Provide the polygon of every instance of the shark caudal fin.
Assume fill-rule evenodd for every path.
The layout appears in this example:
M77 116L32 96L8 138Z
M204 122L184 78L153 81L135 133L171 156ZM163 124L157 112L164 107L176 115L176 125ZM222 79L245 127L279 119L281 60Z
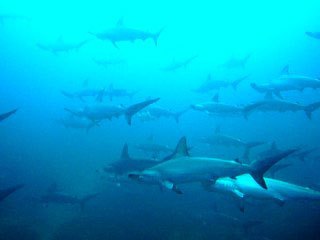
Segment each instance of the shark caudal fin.
M2 121L7 118L14 114L19 110L17 109L13 109L15 110L12 110L8 112L1 114L0 115L0 121Z
M238 79L234 80L231 84L234 90L237 90L238 85L244 80L248 78L249 76L250 75L245 75L247 76L244 76Z
M160 35L163 31L165 28L164 26L163 28L162 28L157 32L153 34L152 38L154 41L156 47L158 44L158 39Z
M20 189L24 187L24 185L22 184L18 184L20 185L16 185L5 189L0 190L0 201L2 201L10 195Z
M297 151L296 149L292 149L279 153L272 156L269 156L260 160L255 161L250 164L251 170L250 174L253 178L262 188L267 189L267 186L265 181L263 177L266 172L274 165L282 159Z
M125 117L127 121L128 124L131 125L131 123L133 115L140 111L144 108L158 101L161 98L156 98L154 99L148 100L135 104L132 105L125 109Z
M83 211L87 202L97 197L98 195L98 193L93 193L95 194L91 194L87 195L80 199L79 203L80 205L81 211Z
M309 120L310 119L311 121L312 117L312 113L319 108L320 108L320 101L318 102L317 102L307 105L304 109L305 113Z

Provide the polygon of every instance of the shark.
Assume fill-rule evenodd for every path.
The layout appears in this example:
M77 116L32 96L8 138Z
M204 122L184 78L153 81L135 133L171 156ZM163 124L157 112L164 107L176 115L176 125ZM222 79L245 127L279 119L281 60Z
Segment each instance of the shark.
M236 90L239 84L250 76L246 75L232 81L222 80L216 80L212 79L211 74L209 74L206 81L200 85L200 87L194 90L197 93L207 93L215 90L219 90L222 88L226 88L230 86L232 86L233 89Z
M0 202L7 198L9 196L13 193L24 187L24 185L22 184L17 184L19 185L14 185L14 186L3 189L0 189Z
M272 200L282 206L284 204L289 201L297 201L301 200L306 201L320 201L320 192L315 190L279 180L270 178L265 178L265 181L269 189L262 188L256 182L248 173L243 175L239 176L235 179L227 178L222 178L218 179L214 185L212 186L212 190L218 192L229 193L242 201L249 198L255 199L268 200ZM242 211L244 210L243 201L240 210Z
M243 113L243 107L239 106L222 103L219 100L219 94L217 93L212 99L211 101L196 104L192 104L191 103L190 108L197 111L204 112L210 115L232 116L244 116Z
M77 42L67 42L61 37L59 37L55 42L48 44L42 43L38 43L36 44L40 49L51 52L55 54L59 53L60 52L68 52L74 50L78 50L87 43L89 42L89 39L85 39Z
M182 68L184 68L191 64L191 62L193 62L198 56L199 55L194 55L184 60L178 61L174 61L170 64L161 69L161 70L169 72L172 72Z
M213 135L206 137L202 138L200 141L203 143L215 146L218 145L229 147L245 148L244 149L243 159L249 159L250 150L255 147L257 147L265 143L265 142L258 141L250 142L246 142L238 138L224 134L222 134L219 127L217 127Z
M243 112L243 113L246 119L247 118L249 114L259 111L268 112L291 112L304 111L308 119L312 119L312 113L320 107L320 101L308 105L304 105L283 100L279 100L272 97L272 95L267 95L265 99L248 105L244 107Z
M13 109L13 110L3 113L0 114L0 121L2 121L8 118L12 115L16 113L18 110L19 109Z
M268 188L263 176L266 171L277 162L295 152L295 150L291 149L274 156L247 164L243 164L236 160L227 160L215 158L201 157L191 157L188 152L186 138L182 136L177 145L172 159L140 172L133 172L128 174L129 178L138 182L155 185L159 185L161 188L168 189L178 194L182 194L183 193L177 184L184 184L188 183L201 182L205 188L210 188L219 178L226 177L234 178L237 176L248 173L252 176L259 186L265 189Z
M181 116L189 110L190 109L186 109L178 112L174 112L161 107L155 106L151 107L149 107L149 108L145 110L140 112L138 115L139 119L140 119L143 121L147 121L156 120L163 117L164 118L171 118L175 120L177 124L178 122L179 124L180 118Z
M152 158L132 158L129 154L128 149L128 145L124 144L121 154L120 158L117 160L108 164L105 168L104 166L104 171L109 173L113 173L116 175L122 175L128 173L132 171L141 171L145 169L149 168L161 162Z
M320 79L312 77L302 75L298 75L289 73L289 66L285 66L282 71L280 75L281 76L276 79L274 79L271 83L263 84L252 83L250 84L253 89L260 93L266 94L270 93L275 95L276 96L281 99L283 99L282 92L291 91L302 91L307 88L315 89L319 89L320 87Z
M74 115L71 114L63 118L57 120L57 123L62 124L64 127L68 128L79 129L83 129L87 131L88 132L91 128L95 127L99 127L99 122L97 121L93 121L87 118L83 117L78 117Z
M46 193L41 198L41 202L45 204L53 203L55 204L59 204L66 205L64 204L76 205L80 205L81 210L83 210L87 202L97 197L98 193L89 194L85 196L81 197L79 197L72 195L59 191L58 190L55 185L51 186L50 186Z
M229 68L227 69L240 68L245 68L245 66L248 60L250 59L251 55L252 54L248 54L242 58L237 58L233 57L229 59L223 64L222 63L222 67Z
M113 45L117 48L118 48L117 42L127 41L133 42L136 40L141 40L152 39L157 46L158 42L158 39L164 28L163 28L156 32L150 32L128 27L124 25L123 18L119 19L115 27L107 29L103 31L99 32L88 32L91 34L102 40L107 40L111 41Z
M308 34L308 36L316 39L320 39L320 32L305 32L307 36Z
M100 121L106 119L118 118L122 115L124 115L129 126L130 124L131 126L132 118L137 112L138 112L144 108L158 101L161 98L154 98L156 99L152 99L137 103L129 106L130 107L125 107L122 105L114 105L100 104L88 105L83 108L79 110L69 109L70 108L65 108L65 110L76 116L80 117L84 117L89 119L93 121Z

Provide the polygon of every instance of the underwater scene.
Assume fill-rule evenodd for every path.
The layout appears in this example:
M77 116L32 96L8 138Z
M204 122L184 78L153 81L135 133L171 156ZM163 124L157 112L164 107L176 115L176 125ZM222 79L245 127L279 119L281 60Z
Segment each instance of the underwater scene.
M100 240L113 239L180 240L244 239L255 240L320 239L320 11L320 1L252 1L248 0L206 1L128 1L74 1L2 0L0 4L0 193L0 240Z

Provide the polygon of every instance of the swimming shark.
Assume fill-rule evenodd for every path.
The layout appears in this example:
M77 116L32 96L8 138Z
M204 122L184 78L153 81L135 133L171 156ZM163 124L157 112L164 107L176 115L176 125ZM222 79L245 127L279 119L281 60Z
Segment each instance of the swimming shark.
M132 171L141 171L145 169L149 168L161 162L151 158L133 158L129 155L128 150L128 145L124 144L120 158L117 160L108 164L104 169L105 172L112 173L116 175L122 175L126 173L128 173Z
M214 90L219 90L222 88L226 88L230 86L232 86L233 89L236 90L239 84L244 80L249 77L248 75L246 76L241 77L232 81L222 80L216 80L212 79L210 74L209 74L206 81L200 85L200 87L194 90L195 92L200 93L206 93L210 92Z
M18 109L14 109L8 112L2 113L0 115L0 121L2 121L9 117L17 112Z
M271 94L269 97L265 98L265 99L248 105L243 108L243 113L246 119L251 113L259 111L268 112L285 112L292 111L290 112L304 111L308 119L312 119L312 113L320 107L320 101L308 105L304 105L287 101L275 99L274 99Z
M87 132L92 128L100 125L98 121L93 121L85 117L79 117L71 114L63 118L57 120L57 123L61 124L65 127L68 128L81 129L85 129Z
M271 83L263 84L251 83L251 87L258 92L266 94L269 93L273 94L278 97L282 99L283 99L281 93L285 91L291 91L295 90L298 91L302 91L307 88L317 89L320 88L320 79L301 75L298 75L289 73L289 67L285 66L281 73L280 78L279 76L276 80L275 78Z
M118 118L122 115L124 115L128 124L131 125L132 117L138 112L144 108L158 101L161 98L156 98L154 99L148 100L125 107L121 105L112 105L100 104L88 105L83 108L79 110L69 109L70 108L65 108L65 110L71 113L76 116L81 117L85 117L93 121L100 121L106 119Z
M40 49L51 52L55 54L59 53L60 52L68 52L72 50L78 50L87 43L89 42L89 39L82 40L77 42L67 42L61 37L59 37L55 42L48 44L42 43L38 43L36 44Z
M146 121L155 120L163 117L164 118L172 118L178 123L179 123L180 117L190 109L186 109L178 112L174 112L161 107L155 106L151 107L149 107L149 108L145 110L140 112L138 115L139 119L143 120L141 121Z
M85 101L83 100L88 97L95 97L97 102L102 102L105 96L107 96L108 97L110 101L112 101L114 97L127 97L132 98L136 93L137 95L137 91L134 91L130 92L125 89L119 88L115 88L111 83L108 88L85 88L81 90L73 92L61 91L61 92L65 97L70 98L77 98L81 100L81 101Z
M23 184L19 184L5 189L0 189L0 202L7 198L10 195L15 192L24 187L24 185Z
M161 69L161 70L169 72L175 71L181 68L186 67L198 57L198 55L194 55L184 60L178 61L173 61L172 63L165 67Z
M195 104L190 105L190 108L197 111L204 112L210 115L232 116L244 116L243 107L222 103L219 101L219 97L218 92L212 99L210 102L207 102Z
M248 173L243 175L239 176L235 179L227 178L219 178L213 186L211 190L226 193L230 193L243 201L248 198L258 199L265 200L273 200L277 203L282 206L285 202L290 201L304 200L309 201L320 201L320 192L304 187L283 181L269 178L265 178L265 181L269 189L261 188L256 182ZM244 211L243 206L240 210Z
M66 205L64 204L76 205L80 205L81 210L83 210L87 202L97 197L98 193L89 194L85 196L81 197L79 197L58 191L55 185L54 186L50 186L46 193L41 198L41 202L47 204L52 203L57 204L61 204Z
M320 39L320 32L305 32L306 34L307 35L311 37L316 39Z
M227 68L244 68L247 62L251 56L251 54L248 54L242 58L237 58L233 57L229 59L223 64L220 66Z
M210 186L214 185L217 179L223 177L230 177L234 178L245 173L251 174L254 179L262 188L267 189L267 185L263 177L264 173L273 165L282 159L296 151L294 150L287 150L275 156L261 160L252 162L250 165L241 163L235 160L225 160L216 158L200 157L190 157L187 147L186 138L182 137L178 143L172 159L140 172L133 172L127 175L129 178L136 181L149 184L158 185L162 188L171 190L178 194L182 194L182 191L178 188L178 184L197 182L201 182L205 188L209 188Z
M231 147L244 148L244 153L242 158L247 160L248 159L249 159L250 150L255 147L262 145L265 142L258 141L250 142L246 142L238 138L223 134L221 132L219 127L218 126L215 130L214 134L210 136L201 138L200 141L203 143L208 144L214 146L219 145L227 147Z
M102 40L107 40L111 41L113 45L117 48L119 48L118 47L117 43L123 41L129 41L133 42L136 40L145 40L151 38L154 42L156 46L158 42L158 39L163 30L163 28L161 29L157 32L150 32L136 29L132 28L126 27L123 22L123 18L121 18L117 23L115 27L108 29L105 30L101 32L88 32L91 34Z

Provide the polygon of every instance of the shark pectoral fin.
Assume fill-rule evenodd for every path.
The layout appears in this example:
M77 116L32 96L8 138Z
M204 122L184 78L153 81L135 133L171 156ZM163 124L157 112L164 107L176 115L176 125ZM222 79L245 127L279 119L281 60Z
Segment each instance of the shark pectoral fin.
M284 196L278 195L276 197L275 195L275 200L276 204L280 206L281 207L283 207L285 203L285 199L282 197Z
M237 199L238 200L237 202L237 206L242 213L244 213L245 208L244 204L245 206L245 194L240 191L241 190L236 189L235 188L232 192Z
M173 183L169 181L162 181L161 184L161 186L165 188L173 191L178 194L182 194L182 191Z
M238 189L234 189L232 192L235 196L241 199L243 199L245 196L246 195L239 190Z
M118 49L119 49L119 48L115 41L112 41L113 46Z

